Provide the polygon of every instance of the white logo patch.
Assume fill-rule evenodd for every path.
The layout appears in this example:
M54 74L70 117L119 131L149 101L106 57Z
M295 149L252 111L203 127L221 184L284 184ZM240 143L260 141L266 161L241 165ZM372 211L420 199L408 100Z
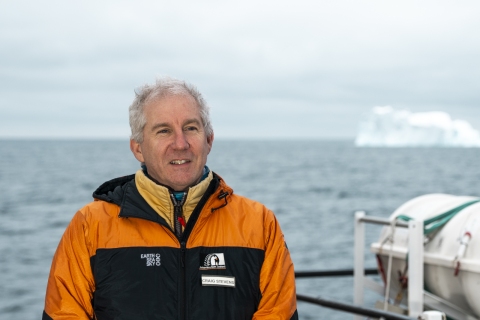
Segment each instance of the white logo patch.
M235 288L235 277L228 276L208 275L202 275L201 277L202 282L202 286L213 286L230 287Z
M141 254L141 259L146 259L146 265L147 267L152 266L160 266L161 264L161 257L159 253L153 254L155 253L150 253L148 254Z
M201 256L200 270L205 270L222 269L226 269L225 258L223 253L209 253L211 254L201 255Z

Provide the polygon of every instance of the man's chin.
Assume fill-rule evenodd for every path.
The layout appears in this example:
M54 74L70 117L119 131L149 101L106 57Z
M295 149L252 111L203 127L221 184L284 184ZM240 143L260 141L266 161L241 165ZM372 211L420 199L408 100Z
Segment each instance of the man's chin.
M195 186L199 182L200 178L198 179L190 179L171 181L171 182L169 186L174 190L177 191L186 191L191 187Z

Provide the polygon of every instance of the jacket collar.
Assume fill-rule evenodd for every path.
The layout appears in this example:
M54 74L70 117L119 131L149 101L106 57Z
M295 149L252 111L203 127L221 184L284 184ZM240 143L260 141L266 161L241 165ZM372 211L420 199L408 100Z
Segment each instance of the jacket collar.
M108 181L103 184L93 193L93 197L98 200L101 200L116 204L121 207L119 217L127 218L132 217L139 218L160 223L164 225L168 226L165 220L156 213L144 199L140 194L135 184L135 175L130 175ZM209 215L228 204L228 196L232 194L233 190L227 185L219 175L213 173L213 178L205 193L199 203L194 211L206 207L205 216Z

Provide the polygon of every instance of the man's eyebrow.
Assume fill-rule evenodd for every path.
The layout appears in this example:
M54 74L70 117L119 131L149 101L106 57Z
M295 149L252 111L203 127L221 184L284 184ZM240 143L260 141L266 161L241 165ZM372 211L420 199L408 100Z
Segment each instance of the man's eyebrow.
M151 131L155 131L157 129L161 127L168 127L168 124L166 123L158 123L154 125L153 125L151 129Z
M161 122L163 123L156 123L156 124L152 126L151 131L154 131L159 128L164 127L169 127L169 124L165 122ZM183 125L194 124L201 125L201 122L197 119L193 118L191 119L187 119L184 123Z
M187 119L184 123L184 125L195 123L196 124L201 125L201 123L198 119L192 118L194 119Z

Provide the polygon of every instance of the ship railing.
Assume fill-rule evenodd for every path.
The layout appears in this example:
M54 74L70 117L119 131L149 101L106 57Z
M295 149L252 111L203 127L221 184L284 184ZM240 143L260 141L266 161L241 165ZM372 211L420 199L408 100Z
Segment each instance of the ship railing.
M357 320L369 317L387 320L439 319L445 319L446 315L452 319L461 320L480 320L464 311L457 306L423 289L424 250L423 245L418 244L424 244L423 221L411 220L407 222L398 220L392 221L388 219L366 215L365 211L356 211L355 215L354 246L354 269L317 271L298 271L294 273L296 278L346 276L354 276L354 305L317 297L313 297L297 294L297 300L310 303L329 308L354 314L354 319ZM385 287L367 276L379 274L377 269L365 269L365 223L405 228L409 228L408 255L408 315L401 314L388 311L364 307L364 289L366 288L376 292L382 296L388 294ZM439 311L423 311L425 306L427 309Z
M349 304L318 297L313 297L297 294L297 300L318 305L324 307L354 314L357 316L361 316L370 317L377 319L394 320L417 320L417 318L414 318L400 314L395 313L382 310L374 309L356 305Z
M344 312L367 317L372 317L376 319L393 320L413 320L417 318L408 317L404 315L382 310L344 303L327 299L320 297L313 297L300 294L297 294L297 300ZM305 271L299 271L295 272L296 279L318 277L337 277L354 276L354 269L340 269L338 270ZM379 271L375 268L364 269L364 275L377 275Z

